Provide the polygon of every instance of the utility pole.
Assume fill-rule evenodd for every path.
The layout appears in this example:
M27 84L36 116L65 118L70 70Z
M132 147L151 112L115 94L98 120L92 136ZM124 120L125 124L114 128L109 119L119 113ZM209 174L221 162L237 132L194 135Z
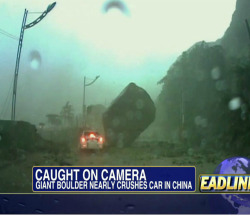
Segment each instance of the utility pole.
M13 93L12 102L11 120L15 120L16 101L17 85L18 74L19 70L19 66L21 54L22 45L23 41L24 32L27 18L28 10L25 9L22 23L20 35L19 40L17 54L16 59L16 63L14 75Z
M86 76L84 76L84 82L83 97L83 126L86 127L86 109L85 100L86 86Z
M17 52L15 69L14 76L13 90L12 99L12 103L11 120L14 121L15 121L16 108L17 88L18 74L19 70L19 66L21 54L23 40L24 34L24 30L32 27L38 23L55 7L56 3L55 1L54 3L50 4L45 11L41 13L41 14L37 19L30 23L26 25L27 15L28 15L28 11L29 10L25 9L22 23L21 29L18 46Z
M95 83L94 82L101 76L95 76L97 77L90 82L91 83L86 83L87 78L85 77L87 76L84 76L84 80L83 95L83 127L86 127L86 101L85 103L86 99L85 95L86 93L86 87L91 85Z

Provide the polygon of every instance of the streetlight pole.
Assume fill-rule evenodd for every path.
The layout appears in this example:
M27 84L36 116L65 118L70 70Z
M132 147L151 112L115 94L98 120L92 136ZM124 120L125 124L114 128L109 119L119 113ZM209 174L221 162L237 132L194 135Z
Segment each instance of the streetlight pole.
M84 81L83 96L83 125L85 128L86 124L86 120L85 122L86 116L85 117L86 112L85 99L86 82L86 78L84 75Z
M15 120L16 101L17 83L19 68L19 66L21 54L22 45L24 33L28 11L28 10L25 9L22 23L20 35L19 40L17 54L16 59L16 63L14 75L13 93L12 98L12 105L11 120Z
M21 29L18 46L17 52L15 69L14 76L13 90L12 99L12 103L11 120L13 121L15 120L16 106L17 87L18 76L20 59L21 55L22 46L24 34L24 30L32 27L38 23L55 7L56 3L55 1L54 3L50 4L47 8L37 19L30 23L26 25L27 15L28 15L28 11L29 10L25 9L22 23Z
M86 76L84 76L84 81L83 96L83 126L86 127L86 103L85 105L86 101L85 103L86 99L85 95L86 93L86 87L91 85L95 83L94 82L101 76L96 76L96 78L92 81L90 83L86 83Z

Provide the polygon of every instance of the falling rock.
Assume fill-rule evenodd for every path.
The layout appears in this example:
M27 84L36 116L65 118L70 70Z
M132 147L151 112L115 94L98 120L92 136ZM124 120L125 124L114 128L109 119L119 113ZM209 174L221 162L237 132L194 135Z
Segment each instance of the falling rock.
M112 103L103 115L103 123L106 140L107 145L114 145L120 147L133 143L136 138L152 123L155 117L155 113L156 109L154 104L148 93L142 88L138 87L135 83L130 83L120 94Z

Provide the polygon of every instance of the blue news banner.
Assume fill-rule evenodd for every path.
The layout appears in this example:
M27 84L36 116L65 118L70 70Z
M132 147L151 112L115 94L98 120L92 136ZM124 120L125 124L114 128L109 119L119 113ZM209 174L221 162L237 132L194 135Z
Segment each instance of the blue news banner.
M194 192L196 187L195 184L196 176L195 167L33 167L33 191L36 192Z

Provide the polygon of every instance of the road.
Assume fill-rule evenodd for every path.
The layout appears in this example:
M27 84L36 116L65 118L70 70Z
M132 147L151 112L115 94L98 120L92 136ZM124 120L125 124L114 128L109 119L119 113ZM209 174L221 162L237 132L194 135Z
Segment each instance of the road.
M219 152L202 153L197 150L191 150L181 145L161 143L152 141L153 142L142 144L136 144L129 146L120 148L116 147L109 147L100 152L96 151L80 151L75 141L71 143L44 144L43 149L35 151L14 150L6 152L0 152L1 161L0 172L0 193L25 193L32 192L32 167L35 166L88 166L196 166L197 182L199 174L212 173L219 163L228 157Z

